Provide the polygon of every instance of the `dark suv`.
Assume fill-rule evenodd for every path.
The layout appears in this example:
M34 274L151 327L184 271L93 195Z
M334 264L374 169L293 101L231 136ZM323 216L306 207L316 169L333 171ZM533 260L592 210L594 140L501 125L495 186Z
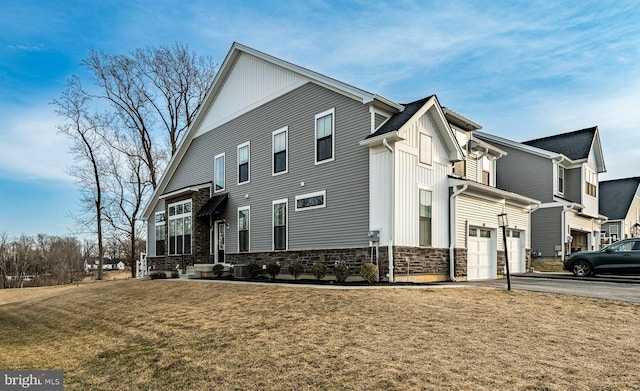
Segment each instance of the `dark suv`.
M640 238L631 238L622 240L612 244L599 251L581 251L572 254L564 260L563 269L571 272L576 276L585 276L594 275L598 273L631 274L640 274Z

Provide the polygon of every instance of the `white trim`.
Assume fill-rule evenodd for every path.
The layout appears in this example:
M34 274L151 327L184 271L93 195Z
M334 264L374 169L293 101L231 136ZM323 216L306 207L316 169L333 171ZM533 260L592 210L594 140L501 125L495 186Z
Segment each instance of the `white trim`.
M167 205L167 218L166 220L169 224L167 230L166 240L167 244L166 246L167 248L166 254L170 256L190 254L193 254L193 241L194 237L193 232L193 225L194 221L193 216L193 203L192 199L186 199L184 200L178 201ZM170 231L171 221L174 220L183 220L182 247L182 252L180 253L177 252L177 241L175 244L175 248L176 252L172 253L170 244L171 238ZM184 247L185 240L184 242L184 219L189 217L190 221L190 252L184 252L185 245ZM189 212L184 212L177 214L171 215L170 212L171 207L182 204L190 204L190 208Z
M311 210L314 209L325 208L327 204L326 190L325 190L317 192L311 193L295 196L295 211ZM308 207L298 208L298 200L317 196L321 196L319 195L323 196L323 203L322 205L312 206Z
M167 214L164 210L162 211L154 213L154 252L155 256L163 256L167 255L167 251L164 251L164 254L158 255L158 251L157 245L158 239L157 232L158 234L157 228L161 226L163 227L163 233L165 237L163 240L166 246L168 242L166 237L168 236L166 230L167 224ZM158 214L164 216L164 220L161 222L157 222L157 218Z
M271 216L272 214L272 225L271 223L272 231L272 241L271 239L272 247L272 251L287 251L289 248L289 215L288 202L288 198L277 200L272 201ZM285 250L275 250L275 222L274 209L275 205L285 203Z
M566 187L566 171L565 167L564 167L558 163L554 163L556 170L555 168L554 178L555 184L554 188L556 189L556 194L560 195L564 195L564 191ZM559 184L560 176L560 169L562 169L563 176L562 181L563 179L563 187L561 191Z
M336 133L335 124L335 108L330 109L315 115L314 120L314 155L315 159L314 161L315 165L317 165L329 162L334 161L336 153L335 146ZM318 135L317 123L318 119L326 116L331 115L332 122L331 120L332 131L331 135L332 147L332 154L331 158L320 161L318 161L317 151Z
M191 186L175 190L168 193L163 194L158 197L159 201L161 199L171 198L176 196L182 194L189 192L196 192L201 189L209 187L211 187L211 183L207 183L205 184L198 185L194 186Z
M251 176L250 171L251 173L251 154L250 141L237 145L237 162L236 166L237 170L237 185L242 185L250 183ZM240 155L239 153L240 149L246 147L247 147L247 166L248 164L247 171L247 181L243 182L240 182L240 163L239 159Z
M425 132L421 131L418 131L418 163L423 166L432 167L433 165L433 137ZM428 138L430 147L428 153L428 161L426 162L422 161L423 154L423 150L422 139L423 136ZM426 153L428 151L424 151Z
M272 141L271 164L271 172L272 176L276 176L288 173L289 161L289 156L288 133L288 126L283 127L272 132L272 136L271 141ZM285 134L285 151L286 163L285 161L286 166L285 170L277 173L275 173L275 162L274 157L275 153L274 148L275 147L274 142L275 136L284 132Z
M434 237L434 223L433 212L434 196L434 192L433 188L419 184L417 187L418 192L417 196L418 206L418 211L417 228L416 232L418 233L418 237L417 246L424 248L433 248ZM431 244L425 245L421 245L420 242L420 195L421 191L426 191L430 193L431 197L431 228L430 232L431 236Z
M251 217L250 206L243 206L237 208L237 212L236 216L237 220L237 243L238 253L250 252L251 248ZM239 213L245 210L248 212L247 223L247 229L248 233L247 242L248 240L247 247L247 251L240 251L240 236L239 234L240 230ZM226 237L225 240L226 243Z
M213 183L213 187L214 193L222 192L225 191L226 187L226 159L225 152L219 154L214 156L214 164ZM223 159L223 168L222 189L216 190L216 183L217 165L217 161L221 156Z

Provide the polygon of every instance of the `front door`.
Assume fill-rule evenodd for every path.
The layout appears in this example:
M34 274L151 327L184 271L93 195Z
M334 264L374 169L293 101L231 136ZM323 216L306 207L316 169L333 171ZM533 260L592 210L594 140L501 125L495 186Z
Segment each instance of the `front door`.
M224 263L225 239L225 231L226 226L225 222L220 221L216 223L215 250L215 263Z

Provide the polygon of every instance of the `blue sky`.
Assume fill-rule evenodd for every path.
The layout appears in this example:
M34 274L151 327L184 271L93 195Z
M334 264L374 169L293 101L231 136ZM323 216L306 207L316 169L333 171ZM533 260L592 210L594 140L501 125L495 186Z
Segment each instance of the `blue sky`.
M519 141L599 125L607 169L603 180L640 175L640 27L640 4L636 1L388 1L201 1L135 0L106 2L5 0L0 8L0 162L0 230L12 235L41 233L67 235L75 229L70 216L78 210L78 196L73 179L64 172L72 163L66 139L55 131L59 121L49 103L60 95L67 78L74 74L86 79L89 75L78 65L91 48L110 53L126 53L132 49L182 42L200 54L210 54L221 64L231 44L235 41L401 103L436 93L441 103L484 126L484 131Z

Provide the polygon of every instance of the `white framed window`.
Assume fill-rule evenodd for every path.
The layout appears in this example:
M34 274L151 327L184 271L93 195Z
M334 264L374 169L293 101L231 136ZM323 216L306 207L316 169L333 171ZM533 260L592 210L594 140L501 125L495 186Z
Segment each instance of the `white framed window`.
M317 192L301 195L295 197L296 204L295 209L296 211L322 208L326 207L326 191Z
M563 166L558 165L557 172L557 192L560 194L564 194L565 180L565 170Z
M432 147L433 149L432 141L432 137L424 133L419 132L419 159L420 163L428 165L432 165Z
M288 199L279 200L273 201L273 250L286 250L288 245Z
M250 141L242 144L238 145L237 149L238 179L238 185L250 182Z
M319 164L335 160L335 108L332 108L315 116L315 164Z
M246 252L250 251L250 209L249 205L244 207L238 207L238 252Z
M619 233L618 230L618 226L616 225L612 225L610 226L609 227L609 236L613 236L612 237L615 235L617 237Z
M597 175L593 170L586 168L585 169L585 190L586 194L592 197L597 197L597 186L598 182Z
M225 190L225 152L215 156L214 159L214 192L219 192Z
M432 192L424 189L419 189L419 246L432 246Z
M272 132L272 146L273 160L272 175L276 175L283 174L288 172L288 127L285 127Z
M166 216L164 211L162 212L155 212L155 252L156 256L161 256L165 255L165 243L166 235L165 231L166 225Z
M192 218L192 200L186 200L170 204L169 205L169 214L168 219L169 227L168 231L169 251L169 255L174 255L191 254Z

